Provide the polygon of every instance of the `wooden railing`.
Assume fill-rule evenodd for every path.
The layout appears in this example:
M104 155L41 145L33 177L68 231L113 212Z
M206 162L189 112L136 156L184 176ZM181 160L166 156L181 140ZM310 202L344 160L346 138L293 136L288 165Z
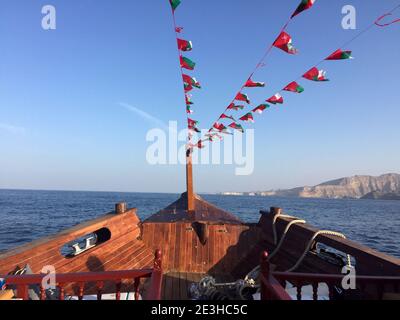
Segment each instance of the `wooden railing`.
M285 290L285 289L272 274L270 271L270 265L268 261L268 254L265 250L261 256L261 270L260 274L261 296L261 300L292 300L288 293Z
M78 284L78 299L83 300L85 288L85 284L90 283L96 283L97 299L101 301L102 297L104 284L106 281L115 283L116 300L120 300L121 294L122 280L132 280L135 300L139 300L139 290L140 280L144 278L150 278L150 285L147 291L146 299L151 300L161 300L162 274L162 261L161 250L156 250L153 269L128 270L120 271L92 272L82 273L55 274L55 278L58 291L58 300L65 300L65 287L72 284ZM43 279L47 274L36 274L38 275L4 276L0 276L5 278L5 282L7 286L15 286L17 290L16 298L25 300L29 300L28 293L29 287L33 285L39 286L40 290L40 300L46 300L46 291L42 284Z
M302 300L302 288L305 286L312 286L312 300L318 300L318 288L320 283L324 283L327 285L329 293L329 299L331 300L335 299L334 291L336 287L342 290L343 294L347 292L342 288L342 282L345 275L314 274L296 273L274 272L273 275L279 282L290 282L296 287L297 295L296 294L297 300ZM385 290L390 290L385 293L399 293L400 285L400 277L391 277L359 276L355 275L356 288L354 290L350 289L348 299L382 300L384 298Z
M261 271L260 275L261 289L261 300L292 300L284 287L287 282L293 284L296 289L296 296L297 300L302 300L302 288L305 286L312 286L312 300L318 300L318 288L320 283L324 283L328 286L330 300L335 299L334 290L335 286L342 289L342 282L345 275L297 273L287 272L271 272L268 260L268 254L265 250L261 256ZM358 291L359 295L350 295L348 299L356 299L383 300L385 293L396 294L400 293L400 277L388 276L389 277L363 276L359 276L355 275L356 287ZM346 290L341 289L345 292Z

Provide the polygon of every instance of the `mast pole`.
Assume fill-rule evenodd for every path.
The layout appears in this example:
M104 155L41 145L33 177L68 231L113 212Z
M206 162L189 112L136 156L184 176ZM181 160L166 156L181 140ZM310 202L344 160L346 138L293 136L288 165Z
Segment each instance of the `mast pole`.
M192 157L192 152L190 148L189 148L186 155L186 177L187 197L187 210L190 211L194 211L195 209L195 201L193 183L193 178Z

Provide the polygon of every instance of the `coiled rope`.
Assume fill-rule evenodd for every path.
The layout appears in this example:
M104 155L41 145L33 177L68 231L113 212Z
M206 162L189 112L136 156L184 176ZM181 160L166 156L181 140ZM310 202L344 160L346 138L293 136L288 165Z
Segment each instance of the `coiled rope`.
M282 245L291 226L295 224L304 224L307 222L304 220L293 216L281 214L279 211L273 218L272 222L273 236L274 240L274 244L277 245L272 253L267 257L268 261L278 252ZM294 266L285 271L287 272L292 272L298 268L301 264L309 251L316 238L320 235L329 235L334 236L345 239L347 237L343 234L338 232L327 230L321 230L314 233L314 234L307 244L302 254L294 265ZM288 218L293 220L288 223L283 233L278 245L277 244L278 240L277 239L276 223L279 218ZM347 266L351 267L351 258L349 254L346 254L347 262Z

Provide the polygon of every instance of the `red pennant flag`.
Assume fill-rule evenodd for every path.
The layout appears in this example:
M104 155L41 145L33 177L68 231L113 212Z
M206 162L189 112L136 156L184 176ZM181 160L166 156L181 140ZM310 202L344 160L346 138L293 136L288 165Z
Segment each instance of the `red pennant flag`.
M311 69L303 75L303 78L313 81L319 82L324 81L328 81L330 80L326 78L326 72L323 70L318 70L318 68L314 67Z
M191 60L188 58L182 56L181 55L180 60L181 67L189 70L194 70L194 68L196 64L196 63Z
M190 128L195 127L198 123L198 121L190 119L189 117L188 119L188 127Z
M295 11L291 17L292 18L293 18L302 12L311 8L312 7L316 0L301 0L301 2L300 4Z
M244 106L242 105L237 105L234 103L233 103L229 105L227 109L230 110L236 110L234 111L243 110L244 108Z
M297 49L294 48L292 44L292 39L289 34L285 33L287 32L282 32L275 41L273 45L278 48L290 54L295 54L298 52Z
M190 84L184 83L184 89L185 93L190 92L192 89L193 91L193 86Z
M267 108L271 107L267 104L262 104L260 105L254 109L253 108L252 112L262 114L264 110L265 111Z
M192 105L193 103L191 100L191 95L190 94L186 94L185 96L186 104L188 105Z
M227 129L223 124L216 122L215 122L213 126L213 128L221 132L226 130Z
M254 119L252 113L250 113L252 112L248 113L239 119L239 120L247 122L253 122L254 124Z
M178 38L177 41L179 50L182 51L191 51L193 49L192 42L190 41L185 40L181 39Z
M238 93L235 98L235 100L247 102L245 103L250 104L250 101L247 95L242 93Z
M231 116L229 116L224 113L218 118L221 119L232 119L230 120L235 121L235 119Z
M175 30L177 33L181 33L182 32L184 28L182 27L176 27Z
M187 105L186 108L187 114L192 114L195 112L191 109L190 105Z
M304 88L300 86L297 82L291 82L290 84L286 86L283 90L291 92L300 93L304 92Z
M196 79L196 78L190 76L185 74L182 75L183 79L184 83L185 83L189 85L191 85L197 88L201 89L201 85L200 84Z
M273 104L283 104L284 101L282 96L278 93L276 94L272 97L267 100L266 101Z
M352 51L343 51L340 49L339 49L333 53L328 57L324 60L338 60L353 59L352 55L351 57Z
M244 133L244 131L243 127L239 124L235 122L234 122L230 124L229 127L239 131L243 133Z
M245 85L245 87L250 87L248 88L257 87L265 87L265 83L263 82L255 82L250 79L248 79Z
M200 139L196 145L196 147L200 149L204 148L203 141L201 140Z

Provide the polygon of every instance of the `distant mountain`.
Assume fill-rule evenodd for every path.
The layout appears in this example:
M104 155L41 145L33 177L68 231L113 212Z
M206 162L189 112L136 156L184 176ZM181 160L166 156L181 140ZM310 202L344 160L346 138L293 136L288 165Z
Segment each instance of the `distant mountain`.
M323 183L316 186L308 187L309 186L285 190L270 191L257 193L258 194L268 196L281 196L292 197L315 198L361 198L372 192L377 192L380 194L400 194L400 174L395 174L385 174L377 177L371 176L356 176L343 178Z

